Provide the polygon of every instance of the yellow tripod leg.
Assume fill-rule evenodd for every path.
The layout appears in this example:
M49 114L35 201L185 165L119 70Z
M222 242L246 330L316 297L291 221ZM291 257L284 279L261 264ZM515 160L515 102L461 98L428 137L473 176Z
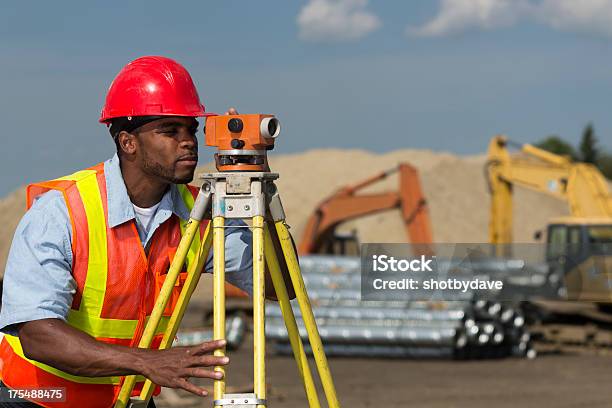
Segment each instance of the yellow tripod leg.
M170 348L175 337L186 310L189 301L200 279L202 269L205 265L212 242L210 223L206 227L203 240L196 257L189 267L188 274L167 327L159 347L162 350ZM152 381L147 379L143 387L140 395L140 399L148 403L153 393L155 386Z
M255 216L253 219L253 310L254 335L254 391L258 399L266 400L265 339L265 274L264 251L264 220L263 216ZM257 407L265 408L264 404Z
M146 325L141 339L138 345L139 348L149 348L156 331L171 294L194 238L199 231L200 220L190 219L186 225L185 232L178 246L177 251L170 266L168 273L160 292L149 319ZM136 382L136 375L126 376L114 408L125 408L129 401L130 396Z
M318 370L322 385L330 408L335 408L339 407L339 403L329 367L315 320L297 259L289 232L283 220L275 222L275 226L289 271L291 279L306 328L312 350Z
M213 318L214 322L213 331L213 340L224 339L226 335L225 320L225 241L224 218L219 216L213 218ZM213 389L214 400L222 399L225 392L225 375L222 379L214 380L214 391ZM214 356L221 357L225 356L224 350L218 349L214 351ZM225 370L223 366L215 366L214 370L225 374Z
M289 299L285 283L281 274L279 262L275 250L270 232L266 225L264 231L264 246L265 258L272 280L277 297L287 329L295 360L301 377L302 377L305 390L310 408L320 408L320 404L312 375L304 349L295 318Z

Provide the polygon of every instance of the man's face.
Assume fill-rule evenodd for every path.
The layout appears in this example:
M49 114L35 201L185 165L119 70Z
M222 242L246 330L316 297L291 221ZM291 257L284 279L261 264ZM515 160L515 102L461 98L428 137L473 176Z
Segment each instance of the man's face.
M198 126L197 120L189 117L169 117L167 118L159 119L142 126L135 132L139 147L137 157L143 171L149 175L160 178L167 182L177 184L184 184L192 181L198 158L198 150L196 134Z

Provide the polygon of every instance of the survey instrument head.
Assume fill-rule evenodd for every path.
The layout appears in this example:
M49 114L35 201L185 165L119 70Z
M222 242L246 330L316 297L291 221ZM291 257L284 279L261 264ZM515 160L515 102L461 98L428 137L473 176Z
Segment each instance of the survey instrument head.
M266 114L242 114L240 115L227 115L211 116L206 119L205 131L206 145L219 148L216 154L216 163L218 171L267 171L267 151L273 149L275 140L280 133L280 123L276 117Z

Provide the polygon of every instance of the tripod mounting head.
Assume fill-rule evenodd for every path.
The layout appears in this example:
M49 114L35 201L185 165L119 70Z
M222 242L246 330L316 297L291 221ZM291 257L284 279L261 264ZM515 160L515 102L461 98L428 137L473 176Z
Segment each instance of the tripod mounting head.
M275 116L266 114L243 114L239 115L224 115L210 116L206 119L205 134L206 145L219 148L215 155L217 171L267 171L267 151L273 149L275 140L280 133L280 122Z

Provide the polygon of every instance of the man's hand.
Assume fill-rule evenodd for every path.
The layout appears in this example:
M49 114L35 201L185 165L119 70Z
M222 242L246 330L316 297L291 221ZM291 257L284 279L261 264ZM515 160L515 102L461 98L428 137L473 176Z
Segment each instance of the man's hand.
M203 368L218 365L226 365L230 360L226 357L216 357L208 354L226 345L225 340L212 341L191 347L178 347L166 350L158 350L135 348L104 343L58 319L42 319L24 323L19 326L19 335L25 356L59 369L73 375L88 377L120 376L140 374L150 379L156 384L167 387L180 388L201 396L207 395L207 391L189 382L188 377L220 379L222 374Z
M225 365L229 363L229 357L216 357L208 354L225 346L226 340L217 340L190 347L177 347L161 351L152 350L145 356L142 371L143 375L159 386L174 388L180 388L200 396L208 396L208 391L188 381L189 377L219 379L223 378L223 373L204 369L206 367Z

